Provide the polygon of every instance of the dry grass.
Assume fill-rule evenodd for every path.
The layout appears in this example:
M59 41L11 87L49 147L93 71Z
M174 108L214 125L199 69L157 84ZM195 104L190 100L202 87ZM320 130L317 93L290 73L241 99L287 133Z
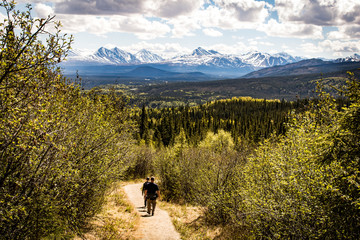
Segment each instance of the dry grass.
M208 239L234 239L231 233L230 227L224 226L210 226L206 223L205 218L203 212L205 211L202 208L185 205L181 205L165 202L159 202L159 206L163 209L167 211L172 219L174 225L176 229L181 235L182 239L191 240Z
M130 184L142 182L142 179L129 182L119 182L114 185L107 196L101 213L94 217L94 218L89 224L89 230L84 236L85 239L90 240L112 240L125 239L134 240L134 234L139 224L140 218L132 204L128 202L127 198L122 186ZM229 226L213 226L208 224L205 220L203 208L186 205L175 204L162 201L158 201L159 207L168 212L176 229L184 240L209 240L215 239L219 240L226 239L247 239L242 237L234 235L234 230ZM82 239L78 237L73 240L79 240Z
M134 208L127 200L126 195L122 187L125 184L119 182L114 184L105 199L102 211L89 223L89 230L84 236L85 239L92 240L107 240L130 239L134 239L132 236L136 229L139 221L139 216ZM82 239L78 237L74 240Z

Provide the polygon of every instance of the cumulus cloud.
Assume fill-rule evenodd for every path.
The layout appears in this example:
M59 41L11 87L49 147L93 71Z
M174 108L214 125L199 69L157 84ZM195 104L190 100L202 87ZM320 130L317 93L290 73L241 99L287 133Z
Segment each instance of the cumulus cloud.
M223 35L222 33L216 30L208 28L204 29L203 28L203 33L208 36L215 37L219 37Z
M270 6L265 1L245 0L240 1L236 0L214 0L215 4L219 6L221 8L231 12L234 17L239 21L244 22L263 22L269 15L269 11L266 7Z
M360 41L349 41L331 40L325 40L319 43L320 48L321 47L328 50L335 52L350 52L348 53L356 52L360 52Z
M215 6L211 6L207 8L208 9L198 11L194 17L201 25L207 28L213 28L215 27L225 29L236 29L241 26L239 26L238 21L236 21L230 12L224 9Z
M171 25L172 25L172 37L175 38L182 38L186 36L192 36L194 35L193 31L200 29L201 29L201 26L196 18L192 17L191 17L182 16L178 17L169 21L168 23Z
M264 31L266 33L270 36L285 37L293 37L305 39L308 38L317 39L321 39L323 38L322 31L322 27L313 25L303 24L296 24L288 22L284 23L280 23L273 19L270 19L267 24L262 25L258 30Z
M256 15L254 11L249 10L249 13L244 14L243 16L239 17L239 2L237 6L234 2L230 2L218 1L216 5L211 5L206 8L202 8L195 11L190 15L178 17L170 20L169 23L174 26L174 32L179 33L175 35L179 37L181 32L184 36L189 35L194 31L203 28L203 32L208 35L215 36L220 36L219 29L226 30L251 29L256 29L260 24L265 23L268 12L266 9L263 13L260 8ZM252 6L250 4L257 4L252 0L247 2L249 6L242 6L244 11ZM217 32L208 29L213 29L218 28Z
M72 0L70 1L64 1L57 3L55 9L57 13L66 14L103 15L121 15L126 14L141 13L144 9L144 4L142 0Z
M75 15L70 18L66 15L61 15L57 17L63 23L63 30L70 33L82 32L86 32L91 33L97 35L103 35L107 33L114 32L123 32L132 33L136 35L141 39L151 39L159 37L162 37L171 31L170 27L162 22L156 21L151 21L141 16L137 16L129 17L123 16L101 17L87 15L83 16L79 15Z
M274 46L274 44L269 42L258 40L260 39L248 39L249 44L255 46Z
M205 46L205 49L210 49L215 50L223 54L242 54L253 51L258 51L258 50L257 46L253 46L245 43L241 41L238 41L238 42L232 45L222 44L218 44L207 46Z
M172 18L183 15L188 15L202 7L203 3L204 5L204 0L147 0L143 2L145 2L146 10L152 13L152 15L159 17L168 18Z
M317 45L313 43L304 43L300 45L301 48L303 52L308 53L319 53L324 51L324 49L320 46Z
M360 51L360 41L351 41L333 40L329 40L327 39L316 44L314 43L309 43L309 42L301 44L300 48L302 52L307 53L314 54L312 53L317 54L327 52L332 53L332 55L338 57L343 56L349 53L358 52Z
M328 33L328 39L334 40L335 39L360 39L360 25L347 25L343 26L339 26L337 31L332 31Z
M68 14L93 15L119 15L140 14L148 16L170 18L191 13L199 8L204 4L204 0L72 0L70 1L62 1L57 3L55 8L57 13Z
M353 39L355 38L360 39L360 25L356 25L354 26L348 26L344 27L344 31L346 35Z
M44 4L43 3L39 3L38 5L37 3L34 9L37 15L37 17L41 18L45 18L49 16L53 16L54 15L54 11L52 7Z
M352 23L360 24L360 17L359 13L360 9L360 1L356 0L286 0L275 0L275 10L277 11L280 21L285 22L289 21L292 22L298 22L308 24L312 24L322 26L338 26L343 24Z

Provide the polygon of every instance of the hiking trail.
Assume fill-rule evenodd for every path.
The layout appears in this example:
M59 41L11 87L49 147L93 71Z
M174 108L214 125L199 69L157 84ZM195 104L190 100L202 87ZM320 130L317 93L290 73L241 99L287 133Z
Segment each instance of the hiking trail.
M135 239L150 240L177 240L181 239L180 235L175 229L167 212L159 208L159 204L157 204L155 211L154 216L148 215L144 206L144 199L141 192L142 183L137 184L132 184L124 186L125 193L130 201L134 206L140 216L140 221L139 226L134 236Z

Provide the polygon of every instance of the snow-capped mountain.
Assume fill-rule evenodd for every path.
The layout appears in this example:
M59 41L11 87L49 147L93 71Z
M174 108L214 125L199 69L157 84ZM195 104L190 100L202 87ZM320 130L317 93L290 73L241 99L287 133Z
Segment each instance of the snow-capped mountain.
M199 47L190 54L178 56L166 61L173 64L177 64L193 66L201 66L199 65L207 66L211 66L225 68L247 68L251 69L252 66L243 62L240 58L233 55L225 55L213 50L206 50L200 47Z
M122 50L118 48L109 49L102 47L93 55L101 62L103 62L111 64L137 64L141 62L132 54L128 52Z
M209 50L209 51L204 49L200 47L196 49L191 53L191 56L200 57L206 56L219 54L219 52L213 50Z
M251 52L241 55L223 54L213 50L209 50L199 47L189 54L177 56L169 59L165 59L158 55L144 49L134 54L125 51L118 48L108 49L104 47L101 47L94 53L89 54L88 52L78 51L74 50L69 54L68 59L69 62L87 63L99 64L122 65L151 64L150 63L168 64L185 66L210 66L224 68L248 68L250 70L292 63L302 60L301 58L295 57L285 53L282 53L271 55L267 53L255 52Z
M154 63L163 61L164 59L158 55L144 49L134 54L128 52L117 48L109 49L104 47L100 47L96 52L83 51L75 50L71 50L67 58L67 62L71 64L77 63L80 65L88 64L117 65L135 65L145 63Z
M150 52L151 51L145 50L147 49L142 49L142 50L136 53L135 56L140 62L147 63L155 63L164 61L164 59L158 55Z
M78 51L74 50L69 54L68 59L63 65L65 69L70 66L75 69L78 66L103 66L107 65L120 66L127 66L136 67L144 64L151 65L166 71L185 72L199 71L208 74L226 77L234 77L243 75L262 68L286 64L296 62L302 60L285 53L281 53L272 55L266 53L256 52L251 52L243 55L223 54L214 50L209 50L199 47L188 54L176 56L172 58L166 59L145 49L133 54L118 48L109 49L101 46L96 52L91 53L84 51Z
M355 53L356 54L354 54L351 56L350 56L343 58L339 58L334 61L335 62L360 62L360 55Z
M293 57L290 55L286 53L280 53L272 55L268 54L269 53L254 52L250 52L239 56L242 60L244 62L253 66L257 68L262 68L283 65L300 61L302 59L298 57Z

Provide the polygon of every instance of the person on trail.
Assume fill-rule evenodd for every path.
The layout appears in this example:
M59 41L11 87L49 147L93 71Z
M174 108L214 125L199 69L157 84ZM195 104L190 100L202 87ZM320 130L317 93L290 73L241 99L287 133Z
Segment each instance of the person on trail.
M142 194L144 197L144 205L146 208L146 205L147 201L145 192L146 186L147 185L151 182L149 182L150 178L148 176L146 179L146 183L145 181L142 187Z
M147 213L152 215L153 217L155 209L156 205L156 200L159 196L160 198L160 191L158 185L154 183L154 177L151 177L151 181L150 183L146 185L145 191L145 195L147 199Z

